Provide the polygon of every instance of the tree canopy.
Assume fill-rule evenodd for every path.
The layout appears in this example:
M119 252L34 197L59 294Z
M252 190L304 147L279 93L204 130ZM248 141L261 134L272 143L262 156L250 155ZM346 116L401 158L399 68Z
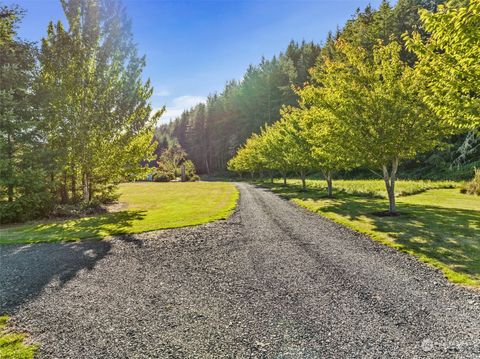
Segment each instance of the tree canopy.
M1 70L0 113L0 195L1 221L14 221L47 215L54 205L83 202L88 205L97 200L105 200L111 196L113 187L122 180L134 178L144 172L141 163L151 155L154 145L152 141L156 123L162 111L153 115L149 100L153 90L149 81L141 80L146 58L138 55L124 7L118 0L61 0L66 22L50 23L40 49L18 38L15 31L22 14L18 7L2 7L0 19L0 62Z
M453 125L461 131L465 129L476 130L480 125L480 0L472 0L468 1L451 1L444 5L440 5L437 12L420 11L421 22L423 27L430 35L427 39L423 40L419 33L415 33L411 38L406 37L410 48L414 50L418 58L416 66L424 84L422 93L427 103L443 120L448 125ZM464 7L458 5L463 3Z
M347 24L345 33L349 34L351 28L365 25L365 21L373 24L372 33L364 32L356 36L340 36L335 40L329 38L328 51L324 51L310 71L310 83L296 89L299 103L294 107L285 107L281 112L281 119L271 125L264 127L259 136L253 136L242 149L243 163L249 163L249 168L273 168L281 171L284 177L286 171L299 172L305 189L304 173L310 170L321 170L327 179L328 195L332 194L332 174L337 171L361 167L381 170L389 198L389 213L395 213L395 184L400 162L434 149L462 126L452 118L468 119L470 128L477 126L476 89L472 89L473 83L467 83L465 91L455 90L455 86L433 76L428 72L430 63L422 57L436 37L435 25L426 26L423 32L416 32L411 40L405 34L402 41L394 25L396 13L385 1L377 12L370 13L370 8L359 14L355 22ZM449 107L449 115L439 110L438 98L444 98L434 91L441 87L446 94L459 97L449 99L460 103L464 95L472 97L461 108ZM445 5L438 8L441 17L449 11L462 14L469 13L468 20L476 10L471 4L452 10L454 4ZM427 23L438 13L430 14L425 8L421 13L422 22ZM456 81L470 81L470 77L453 74ZM439 56L442 60L448 45L444 44ZM436 85L425 85L425 75L430 74L429 82ZM417 50L415 54L408 51L406 45ZM475 45L468 41L468 35L464 48ZM395 10L400 6L405 6L405 2L399 2ZM385 29L393 29L388 37ZM430 56L437 53L432 50ZM476 71L476 62L472 72ZM466 19L462 24L469 23Z

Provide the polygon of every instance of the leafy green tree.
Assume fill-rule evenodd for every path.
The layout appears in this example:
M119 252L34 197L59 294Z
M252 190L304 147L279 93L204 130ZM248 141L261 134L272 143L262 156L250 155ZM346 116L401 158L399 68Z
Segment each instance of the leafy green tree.
M287 186L287 174L293 168L289 162L292 158L289 156L287 148L285 145L285 141L287 141L288 134L284 129L285 125L285 121L278 121L271 125L263 127L261 132L262 146L259 147L260 157L263 161L263 168L273 171L278 171L282 175L283 181L283 185Z
M364 49L353 46L340 40L336 45L339 56L334 60L326 60L322 67L315 68L314 77L319 86L316 92L316 101L332 115L347 135L343 137L341 145L351 149L351 156L358 164L382 169L389 200L389 213L396 213L395 196L395 183L400 160L414 157L418 153L430 150L438 144L444 131L434 113L424 104L419 95L419 83L414 71L401 58L401 45L394 41L385 46L380 43L375 46L372 59Z
M327 184L327 196L333 197L333 177L337 172L350 169L356 166L351 154L352 150L348 143L348 129L342 127L342 124L330 113L322 107L322 103L318 101L317 90L316 86L306 86L298 92L300 97L299 108L295 109L298 114L300 129L300 136L305 143L304 148L309 150L308 158L311 165L311 169L321 171Z
M422 39L419 33L415 33L408 41L410 48L414 50L418 58L416 66L424 84L422 94L426 102L440 117L449 126L453 126L461 131L478 129L480 125L480 29L480 0L471 0L467 1L451 1L444 5L439 6L438 11L434 12L423 10L420 13L423 28L431 34L427 40Z
M68 24L68 31L61 22L49 24L47 36L42 42L40 61L40 74L37 85L39 97L43 100L40 106L48 145L52 148L57 166L56 176L61 176L62 187L66 193L67 177L70 177L71 199L77 200L78 181L81 183L83 201L89 202L94 194L120 181L124 178L142 174L141 162L153 151L152 136L160 112L151 116L151 107L148 101L152 94L152 88L149 81L143 82L141 77L145 62L145 57L139 57L131 35L130 23L120 2L115 0L61 0Z
M305 127L304 117L304 113L298 109L293 107L284 107L281 112L282 118L275 125L281 136L280 143L284 149L279 155L284 158L289 170L296 172L300 176L302 183L302 190L306 191L306 176L310 170L318 167L313 154L313 147L307 136L308 131Z
M187 159L187 154L183 148L177 143L173 143L163 150L157 161L157 168L153 176L156 181L169 181L181 176L181 170L182 164L185 168L186 180L193 181L198 179L193 161Z
M264 147L264 137L257 134L253 134L250 138L248 138L244 145L239 148L235 156L231 159L229 161L227 165L229 170L237 172L241 174L246 172L251 174L252 176L256 171L260 171L268 167L264 155L263 151Z

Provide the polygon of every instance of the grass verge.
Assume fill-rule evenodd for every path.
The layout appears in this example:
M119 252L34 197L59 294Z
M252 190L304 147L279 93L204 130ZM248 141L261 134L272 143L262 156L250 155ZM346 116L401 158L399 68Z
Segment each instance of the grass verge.
M397 198L397 207L401 215L397 217L377 217L374 213L388 208L388 201L384 198L364 195L360 196L339 190L334 193L334 199L327 198L324 191L313 189L301 193L299 185L290 185L285 188L276 184L263 183L276 193L289 199L301 206L369 236L378 241L413 255L423 261L441 269L450 281L467 285L480 286L480 198L471 195L461 194L457 188L432 189L414 194ZM376 188L377 184L372 182L372 188ZM364 186L369 185L365 180Z
M120 202L125 203L127 207L119 212L76 219L61 221L32 223L0 229L0 244L14 244L63 241L73 241L83 239L100 238L112 235L138 233L155 230L196 225L227 218L235 208L238 197L238 191L233 184L217 182L159 183L142 183L128 183L120 185Z
M36 352L38 346L34 345L25 344L26 334L8 331L10 330L7 327L8 316L0 316L0 358L7 359L27 359L34 358L35 350Z

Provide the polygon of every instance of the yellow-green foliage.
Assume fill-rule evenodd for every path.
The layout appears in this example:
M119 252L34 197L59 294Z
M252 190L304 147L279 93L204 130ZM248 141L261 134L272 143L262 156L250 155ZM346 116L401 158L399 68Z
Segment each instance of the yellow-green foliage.
M480 48L479 44L480 32L480 0L470 0L463 6L458 7L459 1L449 1L443 5L439 5L437 12L432 13L425 10L420 11L423 29L432 35L424 42L419 33L407 40L409 47L415 51L417 57L416 70L422 77L422 96L428 104L443 119L446 124L462 129L476 129L480 124L480 100L478 93L480 78Z
M240 149L238 149L236 156L229 161L227 166L229 170L239 172L239 173L246 172L253 172L267 167L263 153L264 143L264 136L253 134Z
M7 328L8 316L0 316L0 358L5 359L29 359L34 357L34 354L38 346L33 345L29 345L25 344L26 335L22 333L12 332Z
M480 229L480 202L477 197L459 193L458 188L434 189L398 198L398 210L402 215L394 217L380 217L374 214L386 206L387 200L383 198L353 195L347 192L336 192L334 198L326 198L325 191L313 190L301 193L300 186L290 186L286 188L275 184L273 189L277 193L312 211L322 215L359 232L365 233L374 239L388 245L411 254L443 271L447 278L454 282L470 285L480 286L480 249L478 245ZM349 183L349 188L355 188L354 184L366 189L369 181L338 181L341 188L342 183ZM413 181L400 181L400 187L411 186ZM375 192L379 184L372 180L370 191ZM442 183L431 182L432 188ZM420 182L419 187L425 186Z
M196 225L228 217L235 208L238 195L238 191L234 185L229 183L213 182L184 183L177 182L173 183L129 183L120 185L120 202L125 204L126 208L119 212L72 220L36 223L9 227L0 230L0 244L71 241L88 238L99 238L111 235L130 233L138 233L161 229Z
M333 180L333 187L338 191L356 195L387 198L387 193L385 188L385 184L383 180ZM455 188L460 186L459 182L449 181L410 180L397 180L395 190L397 196L406 196L423 192L430 189L451 188ZM313 179L315 180L308 180L308 187L313 189L326 190L326 182L322 180ZM288 181L293 185L299 185L300 187L301 182L299 179L292 179Z
M474 195L480 195L480 169L476 169L474 178L469 182L463 185L461 189L461 193L466 193Z

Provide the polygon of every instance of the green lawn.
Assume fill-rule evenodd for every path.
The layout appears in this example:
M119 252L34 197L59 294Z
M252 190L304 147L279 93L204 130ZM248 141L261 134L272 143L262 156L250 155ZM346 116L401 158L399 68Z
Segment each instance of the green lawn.
M387 198L387 194L385 188L385 182L381 179L375 180L334 180L333 185L337 191L360 196L379 197ZM410 180L400 180L396 182L395 192L399 196L405 196L420 193L430 189L445 188L455 188L460 186L460 183L451 181ZM311 180L307 180L307 186L311 189L318 189L323 190L326 186L326 180L313 179ZM301 186L301 181L298 179L288 179L288 184ZM275 184L281 184L284 180L276 179Z
M384 193L378 192L378 196L369 196L364 193L368 190L368 181L361 181L363 194L352 194L345 190L338 190L338 185L344 188L362 188L356 184L360 181L334 181L334 187L337 186L333 199L326 198L325 191L316 189L301 192L299 185L293 184L285 188L279 185L264 184L277 193L290 199L299 205L358 231L369 235L376 240L416 256L421 260L442 270L452 282L480 286L480 197L460 193L458 188L441 189L442 183L430 183L432 189L416 194L397 197L398 211L402 214L397 217L378 217L372 213L388 209L388 201L383 198ZM405 183L411 188L424 186L423 184L413 185L409 181L400 183L397 190L401 192L405 189ZM370 192L376 192L379 184L372 181Z
M7 324L8 316L0 316L0 358L5 359L29 359L34 357L34 354L38 346L25 344L26 335L22 333L11 332L7 328Z
M130 233L137 233L154 230L196 225L228 217L235 208L238 197L238 191L233 184L218 182L200 182L148 183L140 182L120 185L120 202L128 204L126 208L120 212L63 221L48 221L8 227L0 229L0 244L10 244L65 241L72 241L90 238L99 238L111 235Z

